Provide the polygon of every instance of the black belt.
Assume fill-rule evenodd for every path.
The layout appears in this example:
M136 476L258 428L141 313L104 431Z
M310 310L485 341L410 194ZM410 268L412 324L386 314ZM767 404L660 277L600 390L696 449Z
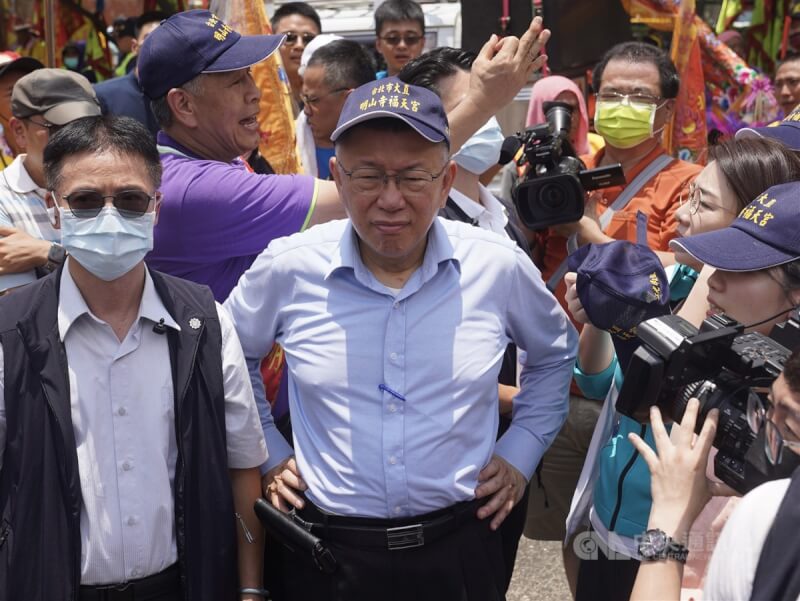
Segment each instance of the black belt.
M305 508L300 512L303 520L308 520L311 532L325 541L333 541L355 546L384 548L391 551L414 548L429 544L450 533L469 521L477 519L476 515L478 508L486 501L477 499L454 505L445 509L412 518L389 520L340 516L328 513L307 502Z
M79 601L136 601L159 594L180 593L181 588L178 564L176 563L161 572L141 579L130 581L126 583L90 586L80 586Z

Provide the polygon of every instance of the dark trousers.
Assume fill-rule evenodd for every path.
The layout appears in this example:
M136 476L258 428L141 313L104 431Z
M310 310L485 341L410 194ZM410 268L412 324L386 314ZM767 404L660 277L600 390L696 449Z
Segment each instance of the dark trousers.
M628 601L630 597L639 567L640 561L632 559L609 559L600 547L598 548L596 559L581 559L578 575L576 595L576 601L596 601L600 598L604 601Z
M177 563L157 574L141 579L118 585L100 586L80 586L79 601L183 601L183 596L181 591L179 569Z
M286 584L287 600L296 601L504 601L506 574L500 535L489 529L489 520L468 519L456 529L429 544L409 549L392 550L376 547L360 547L326 540L325 544L335 556L338 566L333 574L324 574L317 569L309 558L288 554L286 566ZM324 531L320 537L325 541Z

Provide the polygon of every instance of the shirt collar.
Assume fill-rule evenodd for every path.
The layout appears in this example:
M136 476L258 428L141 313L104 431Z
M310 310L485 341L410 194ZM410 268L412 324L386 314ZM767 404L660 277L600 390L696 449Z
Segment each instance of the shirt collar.
M58 327L60 339L63 341L73 324L82 316L86 314L99 321L91 312L78 288L70 274L69 263L72 259L68 257L61 274L58 314ZM146 267L144 288L138 314L135 323L143 318L158 324L163 318L164 325L180 332L180 327L166 309L156 291L149 271Z
M185 158L197 160L214 160L202 157L193 152L173 139L165 131L161 130L157 134L157 148L160 155L176 155ZM239 158L235 158L230 164L238 166L244 166L246 162Z
M359 281L379 291L385 291L385 287L376 280L361 259L357 235L351 221L348 219L338 246L331 259L325 276L326 280L337 271L347 269L352 270ZM422 265L412 276L408 282L420 278L419 285L433 277L438 270L441 263L452 262L456 268L460 270L460 265L446 231L440 219L436 217L429 231L426 249Z
M24 166L23 162L27 154L19 154L10 165L3 170L3 176L4 180L12 191L21 194L26 194L35 193L43 198L46 194L46 190L40 187L34 182Z

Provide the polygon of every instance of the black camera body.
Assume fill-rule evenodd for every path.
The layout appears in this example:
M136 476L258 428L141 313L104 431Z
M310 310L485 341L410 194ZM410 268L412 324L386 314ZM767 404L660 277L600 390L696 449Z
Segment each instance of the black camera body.
M527 173L513 191L512 195L520 220L529 228L535 230L559 224L578 221L583 215L585 191L626 183L620 164L588 170L578 157L569 139L573 107L566 103L554 101L543 104L547 122L529 128L516 136L525 148L519 165L528 164Z
M775 327L768 337L759 333L743 333L745 326L724 315L715 315L706 319L699 330L675 314L647 320L638 326L637 335L642 343L632 356L616 404L617 411L642 423L649 423L649 406L656 404L664 417L680 423L690 398L698 398L700 406L696 429L699 434L705 418L712 409L718 409L720 413L714 444L718 451L715 460L715 474L730 487L743 494L766 481L789 476L795 465L788 461L774 467L766 461L763 443L764 429L757 436L746 421L749 395L763 395L782 371L792 349L800 345L800 321L794 312L790 320Z

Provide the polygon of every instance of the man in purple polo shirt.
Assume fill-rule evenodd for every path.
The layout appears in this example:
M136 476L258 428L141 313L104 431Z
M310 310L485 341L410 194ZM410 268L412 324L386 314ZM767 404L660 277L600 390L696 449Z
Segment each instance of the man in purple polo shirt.
M303 176L253 174L239 158L259 145L258 116L260 95L248 68L270 56L280 45L284 36L242 36L207 10L194 10L173 15L147 37L140 52L138 62L140 84L162 129L157 136L164 171L161 190L164 198L155 232L154 247L146 262L155 269L211 286L217 300L224 300L244 272L272 239L295 233L317 223L346 216L334 183ZM537 55L549 36L537 17L523 38L490 39L475 62L469 95L450 116L451 144L454 151L499 109L512 99L533 71L541 67L545 59Z

